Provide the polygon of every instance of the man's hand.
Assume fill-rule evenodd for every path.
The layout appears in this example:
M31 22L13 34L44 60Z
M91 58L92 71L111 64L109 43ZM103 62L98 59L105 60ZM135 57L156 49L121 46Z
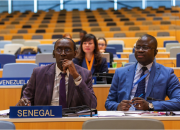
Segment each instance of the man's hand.
M70 60L64 59L63 63L62 67L63 65L63 71L65 74L67 69L68 69L70 73L73 77L75 79L79 76L78 72L77 72L73 62L74 61Z
M128 111L131 106L130 103L131 105L131 101L129 100L124 100L120 102L117 108L118 111Z
M20 99L16 106L30 106L30 102L27 98L24 98Z
M144 99L140 97L134 97L132 100L132 104L135 104L134 107L139 110L149 110L149 102L148 102Z

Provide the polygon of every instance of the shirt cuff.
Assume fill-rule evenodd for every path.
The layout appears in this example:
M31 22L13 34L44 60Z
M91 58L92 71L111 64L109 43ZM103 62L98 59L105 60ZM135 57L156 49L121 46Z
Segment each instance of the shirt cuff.
M77 87L81 82L82 82L82 77L80 75L81 79L81 80L78 81L77 82L75 78L74 82Z

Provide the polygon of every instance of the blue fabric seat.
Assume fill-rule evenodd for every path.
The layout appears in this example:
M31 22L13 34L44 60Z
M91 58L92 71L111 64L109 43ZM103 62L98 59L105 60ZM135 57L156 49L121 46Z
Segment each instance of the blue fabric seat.
M107 47L114 47L116 50L116 52L123 52L123 45L121 44L107 44Z
M166 47L166 44L169 43L179 43L179 41L175 40L171 41L164 41L164 47Z
M34 67L35 68L39 66L37 64L29 63L12 63L4 65L3 69L3 73L2 77L5 78L19 78L17 77L21 78L26 77L26 78L31 77L31 75L33 71Z
M16 63L16 60L14 59L16 59L15 56L16 55L10 54L0 54L0 68L3 68L4 65L8 63Z
M0 121L0 130L8 129L9 130L15 130L15 126L12 122L6 121Z
M116 51L115 47L106 47L106 52L109 52L113 54L116 54Z
M0 48L4 49L4 45L13 43L10 41L0 41Z
M176 67L180 67L180 54L179 52L176 56Z

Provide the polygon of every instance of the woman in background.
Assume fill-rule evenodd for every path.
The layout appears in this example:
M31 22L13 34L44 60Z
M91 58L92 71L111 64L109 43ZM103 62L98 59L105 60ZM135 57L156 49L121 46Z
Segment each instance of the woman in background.
M101 55L98 48L98 44L96 38L93 34L86 34L83 38L80 45L77 56L73 60L74 63L78 65L88 69L88 70L92 72L92 75L96 73L108 73L108 68L107 63L105 58L101 57Z
M64 33L63 38L68 38L72 39L72 36L68 33L66 34L65 35Z
M101 37L99 38L98 39L98 46L101 53L109 53L110 57L110 67L112 67L113 58L113 54L109 52L106 52L107 42L105 38Z

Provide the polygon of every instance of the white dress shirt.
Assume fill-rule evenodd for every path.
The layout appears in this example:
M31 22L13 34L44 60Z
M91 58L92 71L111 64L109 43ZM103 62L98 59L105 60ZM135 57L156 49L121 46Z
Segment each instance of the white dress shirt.
M59 87L61 76L60 72L61 73L62 72L57 66L57 65L56 63L55 74L54 85L52 97L51 105L54 106L58 106L59 104ZM66 92L66 100L67 102L68 88L69 74L69 70L66 71L67 75L65 76L65 80ZM81 83L82 79L80 81L76 81L76 83L74 80L75 84L77 86Z

